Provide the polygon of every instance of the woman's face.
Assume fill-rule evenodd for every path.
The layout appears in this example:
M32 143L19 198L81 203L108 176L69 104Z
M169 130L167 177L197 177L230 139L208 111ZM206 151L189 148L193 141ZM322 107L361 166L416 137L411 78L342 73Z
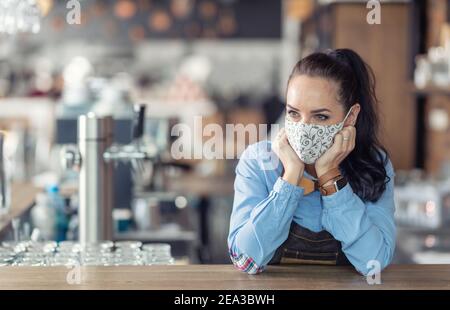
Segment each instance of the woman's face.
M337 83L318 77L312 77L304 75L298 75L290 80L287 92L287 107L286 116L293 121L310 124L331 125L339 123L344 119L346 112L343 105L338 102L338 87ZM354 125L359 109L359 104L355 104L344 125Z

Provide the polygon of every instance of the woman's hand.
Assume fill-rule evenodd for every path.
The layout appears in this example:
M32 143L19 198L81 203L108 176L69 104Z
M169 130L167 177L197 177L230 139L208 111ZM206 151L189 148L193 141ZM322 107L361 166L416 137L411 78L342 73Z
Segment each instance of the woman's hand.
M315 166L317 177L320 177L328 171L334 168L338 168L340 164L348 155L355 147L356 129L354 126L345 126L340 132L335 135L333 145L316 161Z
M284 180L294 185L298 185L300 180L303 175L304 169L304 164L297 155L289 143L286 133L284 128L282 128L277 135L275 139L272 144L272 148L280 160L284 168L284 173L282 177Z

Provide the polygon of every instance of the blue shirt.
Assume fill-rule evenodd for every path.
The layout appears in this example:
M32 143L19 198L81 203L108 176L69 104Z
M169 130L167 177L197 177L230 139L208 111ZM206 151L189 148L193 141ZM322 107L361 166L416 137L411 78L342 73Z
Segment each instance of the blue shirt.
M261 272L271 259L279 246L287 239L292 221L314 232L326 230L341 242L343 252L359 273L366 274L374 267L367 264L372 260L377 260L382 268L386 267L391 261L395 250L396 230L394 219L395 209L393 191L394 170L389 160L386 166L386 172L390 179L381 197L375 202L365 202L356 195L349 184L334 194L323 196L316 190L304 196L304 188L290 184L281 178L283 166L272 150L270 141L262 141L251 145L243 152L235 171L236 175L234 186L235 192L228 239L228 244L232 260L236 267L251 274ZM304 177L313 178L305 172Z

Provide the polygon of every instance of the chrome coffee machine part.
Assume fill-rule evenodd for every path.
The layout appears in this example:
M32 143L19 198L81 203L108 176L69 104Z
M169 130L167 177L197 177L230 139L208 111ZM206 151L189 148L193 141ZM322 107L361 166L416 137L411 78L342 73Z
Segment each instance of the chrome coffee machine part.
M113 233L112 209L114 204L113 185L113 168L112 164L116 161L131 161L152 160L157 157L157 147L153 145L143 145L141 141L144 130L145 105L135 105L135 118L133 122L133 138L131 143L127 145L113 145L113 119L109 117L99 117L92 113L80 116L78 120L78 149L66 149L63 153L63 163L66 168L79 170L79 239L81 243L97 242L103 240L111 240Z
M7 176L6 166L4 154L4 148L5 134L2 132L0 132L0 216L9 212L10 202L10 185Z

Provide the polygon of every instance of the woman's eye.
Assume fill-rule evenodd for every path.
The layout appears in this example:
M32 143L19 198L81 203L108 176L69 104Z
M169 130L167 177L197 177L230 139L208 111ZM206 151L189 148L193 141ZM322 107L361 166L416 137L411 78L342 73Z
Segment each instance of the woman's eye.
M288 113L291 117L295 118L298 117L298 113L292 110L288 111Z
M315 114L316 119L317 119L321 121L325 121L329 119L330 118L326 115L320 114L316 115Z

